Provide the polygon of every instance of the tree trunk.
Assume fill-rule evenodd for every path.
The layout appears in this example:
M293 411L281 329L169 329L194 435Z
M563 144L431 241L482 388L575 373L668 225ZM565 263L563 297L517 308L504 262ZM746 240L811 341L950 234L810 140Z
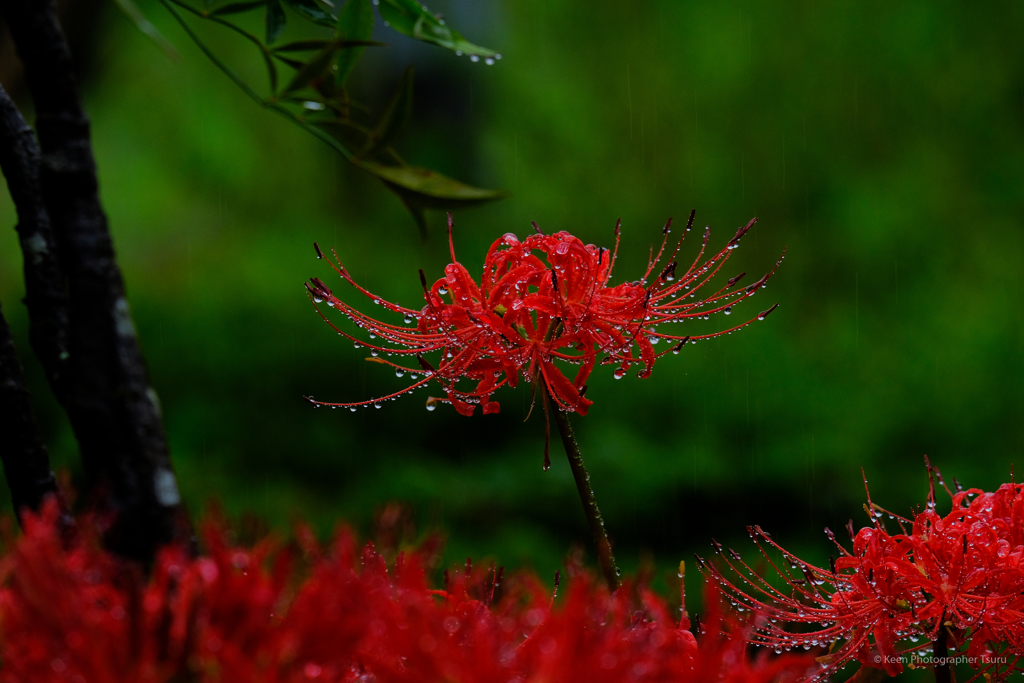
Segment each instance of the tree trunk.
M27 296L34 344L55 394L66 411L77 439L90 491L97 503L113 512L115 520L107 539L110 548L122 554L143 560L149 558L158 545L189 535L171 462L158 399L149 382L104 213L99 201L97 175L89 137L89 123L82 108L71 57L56 17L53 3L47 0L1 0L0 7L21 58L36 111L36 130L39 141L38 186L41 202L16 201L22 229L41 215L52 233L52 243L43 238L26 245L26 285L36 277L56 290ZM3 167L12 191L22 178ZM60 293L66 282L66 315L60 314ZM36 264L32 261L41 251L45 257ZM55 263L56 275L45 270Z

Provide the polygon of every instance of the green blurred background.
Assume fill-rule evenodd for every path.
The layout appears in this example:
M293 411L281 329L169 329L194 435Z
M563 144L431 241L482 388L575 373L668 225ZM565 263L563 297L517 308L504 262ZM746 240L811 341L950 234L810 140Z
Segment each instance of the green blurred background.
M683 219L692 207L718 247L752 216L760 219L724 274L764 272L788 246L788 255L770 287L735 311L741 318L780 302L767 321L658 361L652 378L613 380L610 366L596 371L588 393L596 405L575 424L621 564L632 570L646 558L664 575L715 537L746 549L744 525L759 523L784 544L819 560L830 552L821 528L863 520L863 466L875 501L898 512L925 500L924 455L965 484L991 488L1007 480L1024 447L1024 8L1010 2L591 2L433 0L430 4L471 40L500 50L504 59L490 67L376 27L390 48L368 50L354 77L356 94L379 107L408 63L417 67L414 124L397 146L407 160L478 185L510 189L512 198L455 215L459 260L477 271L490 242L505 232L530 233L529 221L609 246L616 217L624 221L619 277L635 279L668 216ZM209 63L155 1L140 6L181 52L180 62L167 58L112 6L101 5L94 34L82 52L84 84L105 203L154 384L161 397L181 488L192 511L218 499L231 514L253 511L281 529L300 516L325 532L342 519L367 532L375 510L394 499L410 505L421 529L439 527L448 536L448 560L471 556L552 573L572 545L590 546L571 475L556 441L551 471L542 472L543 421L536 415L526 422L527 388L500 392L501 415L464 418L447 406L427 413L423 393L357 413L312 408L301 395L346 402L385 394L406 385L320 321L301 286L312 275L337 282L310 245L334 246L357 280L392 301L419 306L418 267L435 279L448 261L442 215L430 214L432 234L425 243L395 197L306 133L252 103ZM29 351L14 211L5 195L0 209L0 296L12 322L56 464L78 473L74 440ZM221 31L201 26L203 35L247 73L257 74L259 57ZM679 327L680 334L725 327L735 316Z

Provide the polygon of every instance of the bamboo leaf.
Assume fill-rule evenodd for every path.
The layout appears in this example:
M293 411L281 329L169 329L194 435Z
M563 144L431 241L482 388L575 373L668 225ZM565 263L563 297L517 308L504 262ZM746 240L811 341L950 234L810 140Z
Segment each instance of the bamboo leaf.
M283 56L273 51L273 57L277 60L298 71L305 67L305 62Z
M337 48L331 45L317 54L297 72L285 90L284 94L292 93L308 86L314 85L315 82L323 79L329 75L333 68Z
M331 46L340 49L357 48L371 46L385 46L388 44L370 40L326 39L311 39L295 41L273 48L274 52L293 52L319 50Z
M349 41L367 41L371 38L374 26L374 19L371 0L348 0L339 14L336 30L336 35L338 39ZM339 84L343 85L364 51L363 48L356 47L339 53L337 65L336 79Z
M302 51L321 50L333 42L328 39L312 39L308 40L301 40L295 41L273 48L274 52L295 52Z
M170 58L174 60L179 60L180 56L175 48L145 16L138 7L133 0L115 0L118 6L125 15L135 24L138 29L147 36Z
M279 0L270 0L267 2L266 19L266 44L270 45L278 38L285 27L287 19L282 6Z
M301 16L314 23L325 26L333 27L335 23L334 18L325 11L313 0L285 0L291 9Z
M495 51L468 42L457 32L450 28L427 10L415 0L379 0L378 8L383 19L396 31L425 42L429 42L454 51L486 58L499 57Z
M263 6L268 4L268 0L254 0L249 2L244 2L232 3L221 7L211 12L211 16L222 16L246 12Z
M373 130L360 156L369 156L392 143L404 130L411 115L412 107L414 72L413 66L409 66L403 74L389 102Z
M383 181L404 200L408 197L430 209L446 209L463 208L500 199L509 196L507 191L478 188L463 183L431 170L410 166L389 166L365 160L355 160L356 165L375 175Z
M276 94L278 85L278 75L276 66L274 62L272 53L268 49L264 48L262 53L268 73L271 92Z

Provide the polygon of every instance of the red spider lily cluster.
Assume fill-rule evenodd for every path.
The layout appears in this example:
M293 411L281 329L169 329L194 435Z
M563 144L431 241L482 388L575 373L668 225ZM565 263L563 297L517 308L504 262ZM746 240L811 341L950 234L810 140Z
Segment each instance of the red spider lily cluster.
M691 213L687 227L671 252L667 254L671 221L665 226L663 243L640 279L612 286L611 279L619 245L620 226L616 225L614 250L585 243L567 232L533 234L522 240L509 232L491 245L479 284L456 258L453 244L445 276L429 286L421 271L425 303L418 311L387 302L358 285L340 262L331 265L343 279L386 310L404 317L406 326L378 321L337 297L320 279L314 278L306 285L315 303L324 302L367 331L370 341L362 340L330 323L338 333L371 350L376 361L393 367L400 377L407 373L418 379L406 389L373 400L350 403L313 403L348 408L381 404L436 380L443 386L447 398L427 400L429 410L440 400L450 402L460 414L471 415L478 403L486 414L500 411L491 394L506 384L515 387L521 379L543 385L558 409L585 414L592 401L584 396L588 379L596 363L616 365L614 376L620 379L632 365L643 365L639 377L649 377L656 359L670 352L678 353L685 343L731 333L754 320L709 335L685 336L659 330L659 326L731 311L731 307L762 289L775 269L747 287L738 287L742 272L713 291L710 284L756 219L741 227L722 250L703 261L711 231L706 229L698 255L684 273L679 273L678 252L695 216ZM555 362L578 366L573 380L565 375ZM379 354L416 359L416 365L388 360ZM424 355L439 351L440 359L433 365ZM664 341L669 348L657 353L654 346ZM458 386L459 380L468 380L476 386ZM754 317L762 320L775 306Z
M711 574L739 606L762 614L751 641L780 651L795 648L827 648L818 677L824 677L853 660L896 676L906 663L928 666L956 659L972 665L987 680L1003 680L1018 667L1024 648L1024 485L1009 483L990 493L977 489L949 491L953 509L943 517L936 510L934 479L945 487L937 470L929 465L931 487L925 509L908 520L872 504L869 496L866 508L873 523L855 533L851 521L848 528L852 541L852 552L845 549L826 528L840 555L825 569L812 565L780 547L759 526L748 529L764 558L785 584L781 589L755 573L735 551L716 545L724 567L701 561L706 573ZM899 527L899 534L888 531L883 520L887 517ZM768 549L781 552L784 562L775 563Z
M429 589L421 553L399 554L391 569L370 544L359 551L351 533L341 532L329 548L322 549L304 533L303 552L290 552L266 540L249 549L232 545L221 525L206 524L203 534L207 554L196 557L180 547L164 548L148 575L102 551L96 542L61 538L57 506L50 502L39 516L25 514L25 531L0 562L0 682L159 683L173 681L268 683L328 682L425 683L694 682L760 683L798 681L814 663L806 657L747 656L743 631L713 610L698 644L686 619L676 623L664 602L640 584L610 594L582 572L574 576L559 601L535 577L523 576L500 585L500 572L465 569L447 576L444 590Z

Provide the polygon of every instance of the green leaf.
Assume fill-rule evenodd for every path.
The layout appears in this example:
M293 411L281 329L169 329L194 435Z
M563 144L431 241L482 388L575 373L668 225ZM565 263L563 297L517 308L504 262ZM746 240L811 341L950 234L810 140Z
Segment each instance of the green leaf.
M507 197L508 191L483 189L470 186L431 170L409 166L390 166L356 159L353 163L380 178L389 189L395 192L412 215L422 234L426 235L425 209L451 210L469 207Z
M336 30L337 39L357 41L359 40L368 41L372 35L374 24L374 19L371 0L348 0L339 14ZM363 48L354 48L340 52L338 57L336 78L338 83L343 85L363 52Z
M305 67L305 62L285 57L273 51L273 57L277 60L298 71Z
M391 144L399 136L406 126L411 115L412 108L414 69L410 65L403 74L388 104L381 115L362 151L360 156L368 156Z
M287 19L282 6L279 0L270 0L267 2L266 21L266 44L270 45L278 38L285 27Z
M274 52L293 52L319 50L331 46L341 49L352 48L361 48L369 46L386 46L386 44L377 41L367 40L349 40L327 39L311 39L295 41L281 46L273 48Z
M274 52L294 52L301 51L322 50L333 42L328 39L311 39L309 40L303 40L295 41L273 48Z
M428 226L426 221L425 208L424 204L417 199L412 193L401 193L391 188L398 196L407 210L412 216L420 233L421 239L425 240L428 235Z
M464 208L508 197L509 192L502 190L491 190L470 186L431 170L412 166L391 166L363 160L355 160L356 165L375 175L382 180L394 191L403 197L410 196L427 208L432 209L445 209Z
M495 51L469 43L461 35L444 24L415 0L379 0L378 7L382 17L395 30L411 37L455 51L487 58L498 56Z
M358 148L365 140L367 136L366 131L359 125L346 118L336 118L332 120L310 121L311 125L329 135L339 145L331 145L340 151L345 150L343 153L347 159L352 159L354 155L349 150Z
M174 47L144 15L133 0L115 0L118 6L125 15L136 25L137 29L146 35L171 59L176 60L180 57L177 51Z
M320 25L333 27L335 22L334 18L325 11L313 0L284 0L296 13L310 21Z
M331 44L325 49L319 52L307 63L302 66L295 75L285 90L284 94L295 92L313 84L329 75L333 68L335 55L338 49Z
M211 16L222 16L246 12L268 4L268 0L256 0L248 2L241 2L229 4L212 11Z
M264 46L262 53L268 73L271 92L276 94L278 85L278 75L276 66L274 62L272 53Z

